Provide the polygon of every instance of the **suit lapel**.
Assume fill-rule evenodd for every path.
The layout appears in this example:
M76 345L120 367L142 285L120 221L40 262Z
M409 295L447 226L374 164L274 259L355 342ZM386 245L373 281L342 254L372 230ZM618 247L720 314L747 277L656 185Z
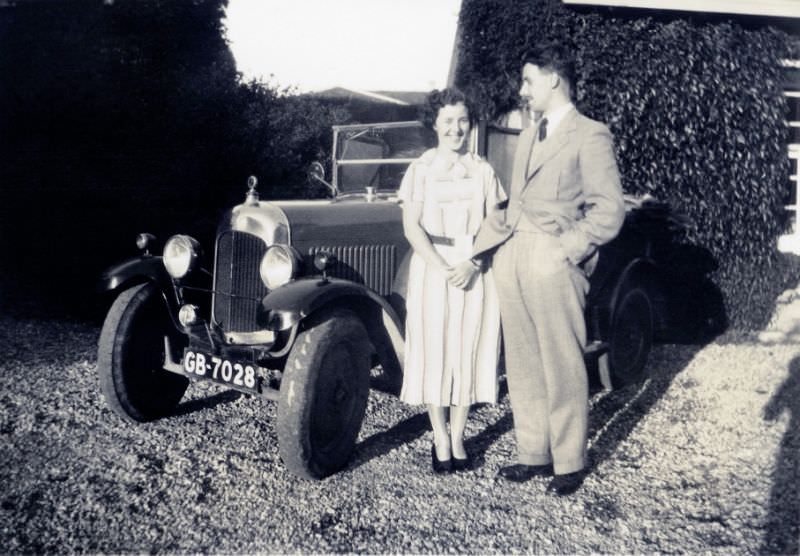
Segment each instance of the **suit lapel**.
M527 179L527 170L530 160L533 142L536 135L537 126L533 126L523 130L519 137L519 144L516 151L513 169L514 174L512 177L512 196L524 189Z
M552 135L542 143L537 144L533 151L532 155L533 159L526 166L526 170L525 183L526 185L545 163L559 152L568 142L572 134L577 129L577 111L573 108L565 117Z

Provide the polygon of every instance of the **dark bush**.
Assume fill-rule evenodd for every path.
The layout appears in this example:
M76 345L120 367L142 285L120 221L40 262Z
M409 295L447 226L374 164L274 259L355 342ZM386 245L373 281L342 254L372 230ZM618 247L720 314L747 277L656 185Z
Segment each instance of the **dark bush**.
M339 104L294 95L271 84L242 83L223 35L222 22L226 0L100 0L0 3L0 126L0 305L43 305L80 314L95 301L94 285L102 269L135 252L134 234L148 230L163 239L176 232L196 234L208 246L221 212L244 199L247 175L258 175L262 197L321 196L325 188L306 183L305 168L314 159L328 155L331 141L330 124L349 120L348 112Z
M782 288L798 279L796 271L776 250L777 237L786 229L787 178L788 174L786 111L779 60L790 56L793 46L788 35L773 29L747 30L727 22L697 24L679 18L667 21L641 17L614 18L607 12L574 12L557 0L505 1L464 0L461 13L461 40L457 84L474 94L486 115L494 117L517 104L521 53L539 41L566 40L575 50L578 61L577 106L582 112L609 125L615 136L616 152L626 193L649 193L689 215L693 222L686 239L710 251L720 265L713 277L723 291L730 322L737 327L748 328L762 325Z

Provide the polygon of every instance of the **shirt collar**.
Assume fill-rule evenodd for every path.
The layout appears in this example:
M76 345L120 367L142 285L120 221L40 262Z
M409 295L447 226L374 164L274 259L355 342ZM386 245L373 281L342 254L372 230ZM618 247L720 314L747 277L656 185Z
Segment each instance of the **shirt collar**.
M544 113L543 118L547 118L547 134L550 135L554 132L557 127L568 113L575 108L574 104L571 101L553 110L549 113Z
M419 160L425 165L426 169L434 179L438 180L447 179L458 179L467 178L476 175L478 159L474 154L468 151L458 156L453 165L443 171L432 171L432 165L436 156L436 148L434 147L423 153Z

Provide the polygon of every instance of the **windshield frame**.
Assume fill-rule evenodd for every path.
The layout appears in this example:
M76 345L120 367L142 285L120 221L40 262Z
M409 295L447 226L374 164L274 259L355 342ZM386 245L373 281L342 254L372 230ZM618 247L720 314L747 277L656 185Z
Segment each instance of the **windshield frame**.
M341 133L363 132L361 134L356 133L347 139L351 140L376 129L394 129L403 128L416 129L424 127L422 123L416 120L408 120L406 121L337 125L333 125L332 166L332 184L337 192L337 197L366 194L366 187L359 191L349 190L343 191L341 186L340 173L341 168L349 166L402 165L407 166L418 158L382 158L360 159L340 159L339 145ZM375 189L375 193L396 193L396 188Z
M409 165L418 158L388 158L354 159L350 160L340 159L339 145L341 133L357 132L348 139L358 138L361 134L356 133L360 131L364 133L377 129L393 129L404 128L417 129L425 127L419 120L406 120L404 121L333 125L333 141L331 154L332 164L332 184L336 192L336 198L368 194L366 185L362 190L349 190L343 191L341 187L340 168L351 166L391 165ZM482 150L481 138L485 133L481 133L480 129L486 126L486 122L481 121L472 126L469 136L467 151L476 154ZM396 194L397 188L377 188L370 193L376 194L381 193L390 197ZM508 129L507 131L520 131Z

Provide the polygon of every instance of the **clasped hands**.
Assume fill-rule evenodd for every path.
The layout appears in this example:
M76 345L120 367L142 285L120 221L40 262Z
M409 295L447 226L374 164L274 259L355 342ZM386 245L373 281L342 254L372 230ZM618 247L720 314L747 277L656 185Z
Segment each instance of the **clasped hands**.
M453 266L447 266L443 269L447 280L452 286L465 290L469 288L474 278L480 271L480 267L470 259L464 261Z

